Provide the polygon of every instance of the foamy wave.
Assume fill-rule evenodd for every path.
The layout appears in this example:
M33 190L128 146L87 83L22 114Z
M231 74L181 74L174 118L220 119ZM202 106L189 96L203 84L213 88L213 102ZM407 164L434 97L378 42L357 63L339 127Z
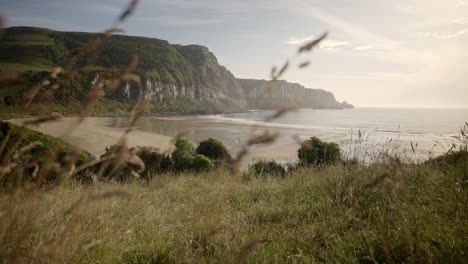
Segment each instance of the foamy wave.
M285 124L273 123L269 123L261 121L250 120L238 118L234 118L218 115L213 115L211 116L200 116L197 118L208 120L212 120L216 122L231 124L237 124L250 126L254 126L270 128L285 129L298 130L305 131L320 130L341 131L345 132L350 130L345 128L312 126L301 125Z
M204 120L207 120L229 124L236 124L250 126L254 126L266 128L287 129L291 130L308 131L325 131L344 132L348 132L356 134L360 131L364 133L370 133L374 132L392 134L404 136L414 136L416 135L425 137L449 138L454 134L448 134L426 133L418 131L406 131L386 129L370 128L355 128L335 127L315 126L301 125L289 124L269 123L261 121L251 120L239 118L234 118L221 115L212 115L210 116L198 116L197 118Z

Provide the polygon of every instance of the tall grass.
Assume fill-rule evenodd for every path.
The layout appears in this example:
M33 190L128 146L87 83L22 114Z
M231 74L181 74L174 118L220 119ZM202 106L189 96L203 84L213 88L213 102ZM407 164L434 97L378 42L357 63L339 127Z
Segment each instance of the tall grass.
M127 148L126 136L143 113L141 94L128 110L129 128L118 143L118 151L87 163L77 165L77 151L72 151L57 159L43 160L37 155L24 154L41 142L29 142L26 146L22 137L10 138L10 133L3 135L0 144L0 179L21 173L31 176L33 180L0 187L0 260L5 263L122 263L159 263L202 262L232 263L247 262L332 262L341 263L364 262L466 262L468 243L467 192L468 182L466 146L433 162L414 164L407 164L396 158L386 157L370 164L346 163L297 169L286 177L267 177L248 179L237 173L241 162L252 146L272 143L279 135L268 130L253 130L252 135L230 165L232 169L221 169L205 173L187 173L160 175L146 182L134 181L123 185L104 182L104 173L115 173L131 165L138 168L133 175L144 170L145 165L132 149ZM112 26L83 47L69 53L70 62L67 67L54 69L47 78L32 87L25 97L24 105L26 110L31 109L37 101L48 101L58 88L52 82L58 75L71 76L76 74L72 62L78 58L91 54L113 33L122 31L114 27L132 13L139 1L133 0ZM103 87L114 88L124 81L139 83L139 77L134 73L139 61L136 56L122 72L103 74L103 78L95 83L81 103L83 120L90 109L98 105L104 91ZM293 62L317 45L328 35L324 35L300 47L298 54L289 59L278 70L275 66L271 72L272 86L293 65L302 68L307 67L308 61ZM72 180L72 176L98 164L100 169L92 173L93 183L85 185ZM36 124L58 121L62 116L58 113L51 113L28 122ZM264 121L270 121L295 108L286 105ZM1 71L0 82L5 83L17 80L18 76ZM43 180L54 174L60 181L50 182ZM466 140L466 129L460 140Z
M346 166L340 165L303 169L286 178L271 177L246 181L241 177L231 175L227 170L201 174L186 173L178 177L171 175L158 177L146 184L135 182L124 185L100 184L91 187L67 183L35 200L27 198L30 194L21 192L2 202L2 212L11 216L11 222L7 229L2 231L2 256L30 262L100 262L155 263L208 262L236 263L240 261L289 263L302 262L402 262L419 263L442 262L463 263L466 259L468 241L467 216L468 194L467 161L444 168L431 165L406 165L393 160L365 167L360 165ZM382 178L382 173L388 173L387 177Z

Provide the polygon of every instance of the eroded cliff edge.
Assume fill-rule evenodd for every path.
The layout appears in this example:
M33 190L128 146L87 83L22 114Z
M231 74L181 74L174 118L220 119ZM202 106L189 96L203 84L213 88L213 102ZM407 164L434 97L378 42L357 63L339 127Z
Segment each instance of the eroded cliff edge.
M164 40L152 38L118 35L114 35L109 39L92 55L83 57L73 63L79 74L71 79L61 79L53 80L61 87L54 94L53 103L68 109L84 97L89 89L101 78L103 72L123 70L135 54L141 58L136 72L141 78L141 85L144 97L148 102L148 111L154 113L167 113L202 114L241 111L252 109L274 109L286 105L294 105L301 108L328 108L339 109L353 107L345 102L337 102L333 94L322 89L308 89L298 84L279 81L269 90L269 81L238 79L227 69L218 63L216 56L206 47L198 45L173 45ZM22 103L26 91L34 84L46 77L51 69L57 65L64 66L70 51L83 46L91 39L97 36L96 33L76 32L64 32L41 28L25 27L7 28L0 51L0 71L20 71L25 81L20 84L14 84L5 92L0 93L0 108L5 109ZM124 82L118 88L106 91L105 99L109 102L115 101L122 104L138 96L136 84ZM107 109L111 110L116 105L111 103Z

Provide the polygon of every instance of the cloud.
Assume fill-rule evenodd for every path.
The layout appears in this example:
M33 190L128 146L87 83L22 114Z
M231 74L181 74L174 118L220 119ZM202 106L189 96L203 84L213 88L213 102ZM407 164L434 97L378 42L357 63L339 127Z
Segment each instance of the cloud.
M290 37L286 42L287 44L294 45L298 45L303 44L312 40L316 37L313 36L310 36L306 37Z
M468 18L461 18L453 20L449 23L452 24L468 24Z
M454 32L449 33L431 32L424 32L422 33L424 37L430 38L441 39L453 39L461 37L466 34L468 33L468 28L463 28L465 29L461 29Z
M98 12L98 13L114 15L120 14L122 11L122 9L120 9L114 6L110 5L99 4L92 7L94 11Z
M463 0L457 0L457 4L454 6L458 8L459 7L465 6L467 3Z
M8 26L29 26L42 27L51 28L59 30L66 30L70 31L77 30L85 30L81 25L69 23L49 18L37 16L23 16L13 15L8 17L7 22L6 20Z
M320 44L320 48L324 50L329 52L333 52L340 51L351 46L352 46L351 42L345 41L327 40L325 40Z
M356 49L353 50L358 51L365 51L373 49L375 47L372 45L366 45L362 46L358 46L354 48Z
M333 52L340 51L348 47L352 47L352 43L348 41L330 40L326 40L322 41L319 47L323 50L330 52ZM291 45L300 45L316 39L316 36L309 36L307 37L291 37L284 43Z
M267 37L267 35L263 34L247 34L246 37L249 38L255 39L259 39Z
M363 51L367 51L379 47L380 49L385 48L387 49L393 47L405 42L400 41L398 42L392 42L388 44L384 45L385 44L374 46L376 45L364 44L356 45L349 41L334 40L332 39L330 40L325 40L320 44L319 48L327 52L336 52L346 50ZM310 36L306 37L291 37L284 43L291 45L300 45L311 41L317 37L315 36Z
M187 17L167 15L168 16L148 17L142 17L138 18L139 20L149 22L155 22L162 25L177 27L184 27L204 25L213 25L222 23L223 21L222 19L214 18L209 18Z

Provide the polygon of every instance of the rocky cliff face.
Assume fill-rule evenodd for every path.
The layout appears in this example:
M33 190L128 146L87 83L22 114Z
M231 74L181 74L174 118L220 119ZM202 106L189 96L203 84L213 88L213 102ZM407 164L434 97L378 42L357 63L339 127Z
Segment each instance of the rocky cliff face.
M247 105L242 87L232 73L223 66L219 65L216 57L207 47L196 45L183 46L179 45L174 45L182 54L195 68L201 81L198 86L196 97L200 97L218 99L220 98L232 100L236 102L243 107L247 107Z
M80 76L64 85L63 91L74 91L61 99L60 103L67 104L66 100L78 100L85 95L87 90L102 77L100 72L120 70L125 68L132 59L133 55L137 55L140 59L136 72L141 77L141 86L144 98L155 103L170 100L176 100L180 95L197 100L204 106L210 103L217 105L219 109L233 109L241 111L251 109L274 109L288 104L303 108L347 108L352 106L346 103L340 103L336 101L332 93L317 89L307 89L300 85L279 80L270 90L268 81L238 79L228 70L219 64L215 56L207 47L196 45L171 45L168 41L151 38L117 35L110 38L93 54L76 61L74 66L80 71ZM0 48L0 65L4 62L8 65L11 60L25 62L24 68L38 69L44 65L33 65L33 62L40 62L49 65L62 65L67 59L67 55L71 50L82 47L90 39L96 37L95 33L75 32L63 32L46 29L27 27L15 27L7 29L5 36L6 44ZM138 86L133 83L122 83L119 88L106 91L106 98L117 100L134 99L138 96ZM47 75L47 72L36 72L24 77L33 83L40 78L35 75ZM23 39L36 39L41 42L37 49L32 49L30 43L24 43ZM90 61L94 62L91 68L100 69L92 71L86 69ZM16 98L22 98L21 94L16 94Z
M301 108L308 108L323 109L327 108L336 109L352 108L354 107L346 102L341 103L337 101L332 93L321 89L310 89L296 83L292 83L282 80L274 82L264 80L238 79L238 81L243 88L249 108L258 109L275 109L287 105L292 105Z

